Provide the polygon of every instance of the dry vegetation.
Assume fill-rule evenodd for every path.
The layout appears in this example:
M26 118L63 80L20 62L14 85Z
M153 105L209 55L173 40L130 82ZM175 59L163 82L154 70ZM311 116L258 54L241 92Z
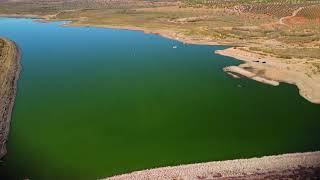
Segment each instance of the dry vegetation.
M100 10L109 9L121 9L136 8L162 6L169 6L175 3L174 1L166 0L162 1L142 0L8 0L1 3L0 8L1 13L6 13L29 14L34 14L43 15L60 12L61 11L69 10L90 9L102 9Z
M261 48L274 49L275 56L291 56L302 57L298 54L292 53L294 48L298 50L302 48L308 48L308 54L304 55L305 58L320 58L319 50L320 34L320 1L296 0L289 0L285 1L275 0L188 0L180 2L168 0L56 0L9 0L0 4L0 14L29 15L37 15L46 17L52 20L69 19L73 20L79 25L119 26L126 27L133 27L153 31L169 30L183 36L189 36L196 39L211 39L218 43L254 47L258 46ZM291 16L293 12L300 9L294 17L285 19L279 24L280 18ZM288 54L280 50L285 48L291 49Z
M319 19L320 15L320 6L319 4L315 4L315 5L305 7L305 8L300 11L297 15L298 16L305 17L309 19Z

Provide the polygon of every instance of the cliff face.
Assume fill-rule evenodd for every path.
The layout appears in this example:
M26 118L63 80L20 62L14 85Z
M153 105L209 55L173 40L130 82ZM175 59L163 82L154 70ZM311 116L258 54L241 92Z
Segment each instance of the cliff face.
M15 43L9 40L0 37L0 96L0 159L6 154L6 143L9 133L10 126L11 114L13 107L16 94L17 85L17 81L19 76L20 68L19 60L20 56L19 50Z

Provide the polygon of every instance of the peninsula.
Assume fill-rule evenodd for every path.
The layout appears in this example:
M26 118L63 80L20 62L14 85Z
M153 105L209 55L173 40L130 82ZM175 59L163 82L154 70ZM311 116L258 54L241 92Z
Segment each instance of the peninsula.
M19 77L20 69L20 65L19 61L20 57L20 53L18 47L14 42L4 38L0 38L0 84L1 86L0 91L0 95L1 99L0 100L0 159L6 154L6 141L7 141L10 128L11 113L13 108L16 94L17 86L17 81Z

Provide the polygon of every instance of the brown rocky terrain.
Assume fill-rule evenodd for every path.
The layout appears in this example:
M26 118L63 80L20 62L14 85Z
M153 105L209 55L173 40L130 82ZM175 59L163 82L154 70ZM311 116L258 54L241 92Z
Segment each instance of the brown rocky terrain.
M17 85L17 81L19 76L20 68L19 60L20 56L19 50L15 43L9 40L0 37L0 86L1 84L0 93L0 159L6 154L6 142L8 137L10 126L11 114L13 107L16 94Z

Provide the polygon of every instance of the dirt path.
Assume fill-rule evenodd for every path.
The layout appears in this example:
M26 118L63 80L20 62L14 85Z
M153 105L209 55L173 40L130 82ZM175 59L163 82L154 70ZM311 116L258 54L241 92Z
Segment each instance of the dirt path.
M293 12L291 16L288 16L280 18L279 23L279 24L287 26L287 24L285 24L285 20L295 17L299 11L302 11L300 10L304 9L304 7L300 7L296 10L294 11Z

